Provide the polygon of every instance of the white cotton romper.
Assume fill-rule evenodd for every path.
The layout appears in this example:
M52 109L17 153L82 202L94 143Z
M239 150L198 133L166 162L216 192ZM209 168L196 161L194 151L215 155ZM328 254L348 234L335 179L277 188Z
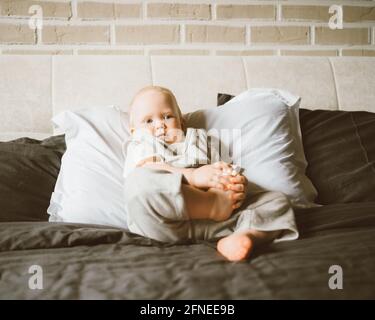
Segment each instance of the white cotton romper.
M219 222L202 219L196 220L190 219L187 213L185 201L182 191L182 184L186 183L182 173L174 173L164 170L135 166L143 159L155 156L160 158L161 162L180 167L195 167L214 162L220 160L218 152L209 146L207 132L203 129L188 128L185 139L181 142L174 145L168 145L161 140L143 131L136 132L131 140L124 148L126 161L124 167L124 195L126 208L128 215L128 228L133 233L162 242L177 242L201 240L212 240L221 238L236 232L252 229L263 231L269 231L282 230L281 235L273 241L277 242L297 239L299 235L295 221L294 211L287 197L280 192L265 190L258 190L254 193L250 192L241 207L235 210L229 219Z

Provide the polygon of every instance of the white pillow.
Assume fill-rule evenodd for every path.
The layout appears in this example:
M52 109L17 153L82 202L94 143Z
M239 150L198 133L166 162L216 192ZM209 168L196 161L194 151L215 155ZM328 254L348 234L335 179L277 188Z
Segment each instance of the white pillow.
M59 221L108 225L127 228L125 207L123 201L123 180L122 175L124 159L121 148L123 141L129 138L127 115L115 107L109 106L107 107L94 107L73 112L69 111L62 112L52 119L53 123L58 127L59 131L65 133L67 149L62 158L61 169L51 198L50 205L47 211L50 215L49 221Z
M307 163L304 153L299 122L299 110L300 98L286 91L275 89L255 88L243 92L222 106L213 109L201 110L185 115L188 127L203 128L209 131L209 134L224 141L221 152L223 158L223 149L230 147L232 153L230 158L222 159L229 162L230 160L244 168L244 174L250 182L249 193L264 189L282 192L288 196L293 207L308 207L317 206L313 202L317 195L317 191L305 174ZM238 130L233 133L231 129Z

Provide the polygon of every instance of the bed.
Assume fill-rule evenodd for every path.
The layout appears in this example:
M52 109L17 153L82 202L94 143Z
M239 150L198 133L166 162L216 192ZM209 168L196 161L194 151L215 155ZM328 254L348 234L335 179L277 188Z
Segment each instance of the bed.
M375 121L375 58L259 57L166 57L70 56L2 56L0 60L0 112L2 119L0 126L0 267L0 299L375 299ZM248 262L229 263L216 252L215 243L208 241L164 244L132 234L122 229L99 225L49 222L46 211L60 167L60 160L65 151L64 135L52 129L50 118L57 113L78 106L86 107L113 104L125 109L135 91L148 83L170 87L183 107L183 113L205 108L214 108L246 89L256 87L271 87L289 90L301 96L300 118L304 149L308 165L306 173L318 191L316 202L322 206L294 210L301 237L297 240L272 244L257 251ZM30 266L43 265L43 290L29 289ZM329 285L332 275L331 266L339 266L343 273L343 289L334 289ZM39 177L30 171L38 167ZM20 182L32 181L29 186Z

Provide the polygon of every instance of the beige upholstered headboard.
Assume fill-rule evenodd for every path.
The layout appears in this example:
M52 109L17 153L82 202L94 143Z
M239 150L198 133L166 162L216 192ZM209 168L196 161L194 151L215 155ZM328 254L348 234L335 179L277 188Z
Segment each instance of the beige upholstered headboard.
M237 94L249 88L260 87L272 87L288 90L303 97L301 107L310 109L361 110L375 112L375 58L351 57L242 57L208 56L39 56L5 56L0 56L0 140L7 140L15 137L26 136L41 138L52 134L53 130L50 120L53 115L67 109L115 104L125 110L135 92L142 87L151 84L166 86L174 92L183 112L187 112L202 108L215 108L218 92Z

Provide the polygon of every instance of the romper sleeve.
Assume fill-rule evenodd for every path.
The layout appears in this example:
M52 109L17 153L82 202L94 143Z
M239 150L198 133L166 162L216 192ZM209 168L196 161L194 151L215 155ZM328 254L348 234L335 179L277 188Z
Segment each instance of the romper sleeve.
M142 160L143 148L142 144L136 141L131 141L123 148L126 149L125 159L125 162L123 172L123 177L126 178L133 169L136 168L138 162Z
M134 139L128 142L126 146L124 146L124 150L126 150L125 155L125 162L123 172L123 177L125 178L129 175L132 170L136 168L141 161L154 156L161 158L161 156L156 151L152 139L145 138L147 139Z

